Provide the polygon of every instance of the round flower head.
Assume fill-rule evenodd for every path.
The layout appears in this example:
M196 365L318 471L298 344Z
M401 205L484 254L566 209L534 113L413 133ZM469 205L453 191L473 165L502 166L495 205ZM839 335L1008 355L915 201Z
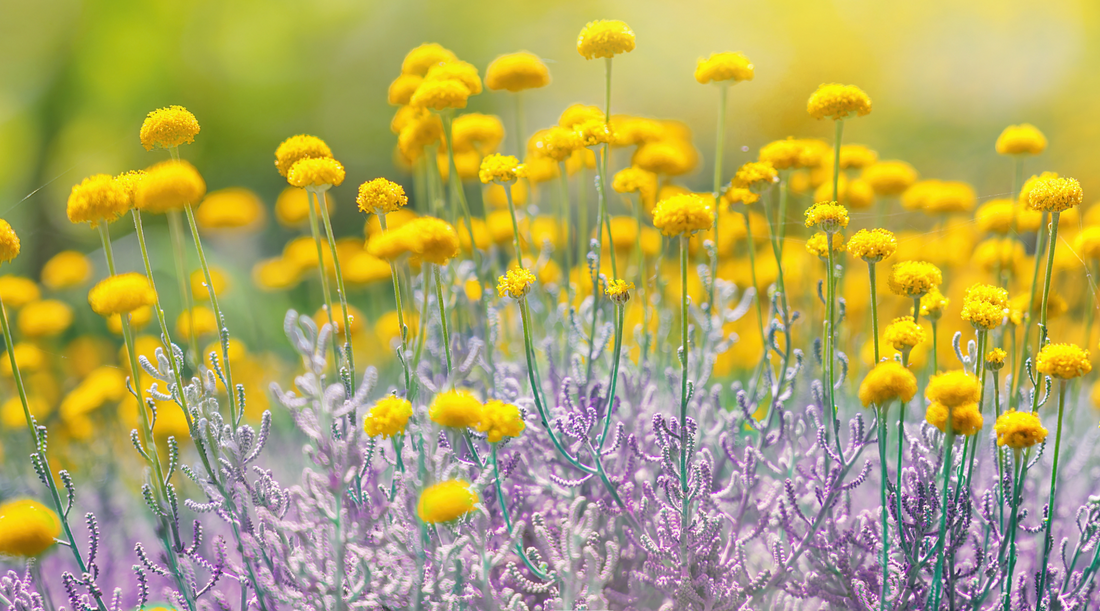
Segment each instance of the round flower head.
M1060 178L1059 174L1054 172L1045 171L1037 175L1033 175L1026 180L1022 186L1017 199L1018 203L1024 208L1028 210L1033 210L1029 202L1031 190L1040 183L1049 179Z
M1043 442L1047 436L1048 432L1042 425L1037 415L1029 412L1018 412L1013 408L998 417L994 425L998 446L1007 446L1015 450L1022 450Z
M974 376L962 370L955 370L935 375L930 379L926 388L925 395L929 400L952 408L971 403L975 403L980 399L981 387L979 380Z
M377 401L371 408L364 421L364 430L368 436L373 437L380 435L385 439L403 433L408 421L412 414L412 404L407 400L394 395L390 395Z
M634 284L620 279L616 279L608 282L605 291L607 295L616 303L623 305L630 299L630 291L635 288Z
M694 75L696 80L701 84L730 81L737 82L752 80L754 76L754 66L743 54L736 52L713 53L708 59L699 59Z
M897 240L893 233L885 229L878 228L874 229L862 229L858 231L848 240L847 249L851 255L859 257L869 263L877 263L894 254L897 249Z
M475 506L479 501L479 497L468 482L457 480L447 480L428 487L421 493L417 508L418 517L425 523L443 523L453 521L473 511Z
M982 204L975 212L974 217L977 227L981 232L1001 235L1008 234L1013 228L1017 215L1017 208L1011 199L994 199Z
M53 290L62 290L84 284L90 277L92 270L92 264L85 255L77 251L61 251L47 261L42 270L40 278L43 285Z
M555 126L540 132L533 137L529 147L533 153L539 154L558 162L566 161L574 152L583 147L580 136L572 127Z
M128 313L144 306L153 306L156 302L157 296L148 278L142 274L131 272L112 276L96 284L89 293L88 299L91 307L97 314L105 317L117 314Z
M402 186L385 178L377 178L361 184L358 191L357 202L359 210L366 213L386 214L400 209L407 205L408 199Z
M342 183L346 175L344 168L339 162L332 158L308 158L297 161L291 168L287 175L288 183L293 186L303 188L315 188L326 189L331 186L337 186Z
M862 179L871 185L876 195L890 197L895 197L900 195L916 182L918 174L911 165L903 161L892 160L878 162L864 168L861 174Z
M683 193L674 195L659 202L653 210L653 225L667 236L674 236L691 235L697 231L710 229L714 222L713 200L712 196L690 193Z
M604 58L611 58L618 54L635 50L635 34L626 23L618 20L598 20L587 23L581 31L577 40L577 49L580 54L587 59Z
M840 169L862 169L870 166L877 162L879 153L862 144L843 144L840 150Z
M747 189L729 186L722 195L722 199L726 204L731 206L737 204L750 205L759 201L761 196Z
M387 100L390 105L397 106L404 106L409 104L412 96L423 81L423 76L412 74L401 74L395 80L391 82L387 92Z
M50 299L28 304L20 310L17 321L17 325L20 333L27 338L53 337L65 331L71 324L73 320L73 308L64 302Z
M468 86L458 79L426 79L417 89L410 99L410 106L433 109L439 111L447 109L458 109L465 108L471 92Z
M131 197L125 187L108 174L97 174L84 179L81 183L73 186L67 202L67 216L72 223L86 222L95 224L101 221L112 222L131 207Z
M436 43L425 43L409 51L403 60L401 72L405 74L424 76L432 66L451 62L457 59L453 52Z
M985 284L976 284L967 289L962 308L961 317L972 324L976 329L988 331L997 327L1002 323L1008 311L1009 300L1007 291L999 287Z
M954 434L968 436L974 435L980 431L984 424L984 420L979 410L976 402L968 403L951 408L937 402L933 402L928 406L925 420L946 434L948 417L951 417L951 429Z
M464 390L453 390L437 394L429 407L429 416L432 421L445 427L463 429L474 426L481 421L483 407L481 402L469 392Z
M505 403L499 400L491 400L483 406L481 421L475 427L480 432L487 433L487 442L492 443L497 443L505 437L518 437L526 428L519 409L516 405Z
M488 67L486 71L485 85L491 90L504 90L515 92L547 86L550 82L550 76L548 68L537 55L525 51L498 56Z
M648 209L652 207L657 193L658 182L656 174L638 167L631 166L617 172L613 177L612 188L618 193L638 193L644 208Z
M933 321L939 320L942 317L943 311L951 301L942 294L937 287L934 287L920 298L920 315Z
M818 227L823 231L831 233L847 226L849 221L848 211L845 207L834 202L817 202L805 211L805 227Z
M9 262L15 258L20 253L20 240L10 225L6 220L0 219L0 262Z
M186 339L197 338L205 335L217 333L219 329L218 319L210 308L203 306L194 306L189 310L182 312L177 319L177 333ZM134 315L132 315L130 324L134 323ZM118 319L113 317L112 321Z
M479 178L482 183L487 184L491 183L506 184L514 182L525 175L525 168L515 156L494 154L486 157L482 162L479 171Z
M761 161L759 162L749 162L742 165L736 172L731 182L731 187L748 189L754 192L762 191L779 180L776 169L770 162Z
M917 383L915 375L907 368L893 360L888 360L879 363L869 372L860 385L858 395L864 407L868 407L873 404L881 408L896 399L905 404L912 399L917 390Z
M164 161L147 169L135 189L135 207L144 212L159 213L182 209L189 204L201 202L206 192L206 184L199 172L187 161Z
M914 321L912 316L907 316L898 318L885 328L884 341L893 346L897 350L901 352L910 350L925 340L925 333L922 327Z
M828 260L829 254L828 250L829 244L829 235L824 232L817 232L806 241L806 248L809 253L814 255L823 260ZM844 236L840 232L832 234L832 249L834 253L844 252L845 247Z
M144 148L148 151L156 147L171 148L184 144L191 144L194 140L194 136L200 131L200 127L194 115L182 106L175 105L155 110L149 113L143 123L140 130L140 140Z
M1040 351L1036 360L1036 369L1041 373L1063 380L1075 378L1089 373L1092 369L1089 357L1089 351L1081 348L1077 345L1068 343L1056 344L1045 345Z
M523 299L530 291L536 279L533 273L524 268L513 268L504 275L498 277L498 283L497 290L499 298L507 296L516 299Z
M785 170L800 167L800 161L803 148L802 141L789 137L783 140L774 141L763 146L760 150L758 157L758 161L770 163L776 170Z
M852 116L863 116L869 114L872 108L872 100L859 88L852 85L822 84L810 97L807 104L807 112L816 119L830 118L836 120L841 120Z
M61 533L61 523L54 512L39 502L29 499L20 499L0 505L0 555L22 557L37 557L50 548Z
M497 149L505 136L504 126L499 116L477 113L466 113L455 118L452 126L453 136L453 144L456 152L471 150L483 154L489 154Z
M420 217L411 221L400 229L407 237L411 245L411 252L424 261L438 265L444 265L459 252L459 239L454 227L440 219L432 217Z
M1100 226L1088 226L1081 231L1074 240L1074 249L1084 258L1092 260L1100 260Z
M469 90L470 95L476 95L482 93L482 83L476 67L466 61L456 60L443 64L439 64L430 68L424 78L425 82L433 81L448 80L460 82Z
M322 140L314 136L302 134L293 136L283 141L277 148L275 154L275 164L280 176L287 177L292 167L299 161L303 159L320 158L332 158L333 154L329 146Z
M0 297L3 301L6 308L18 308L41 298L41 292L37 284L28 278L12 275L0 276ZM6 225L5 221L0 220L0 229Z
M927 294L934 288L938 287L943 282L941 270L933 264L923 261L904 261L894 264L888 283L891 291L900 296L907 297L918 297Z
M985 363L988 368L994 371L998 371L1003 368L1007 356L1007 352L1000 348L994 348L986 353L985 358Z
M237 229L257 227L264 222L266 216L264 204L254 192L246 188L232 187L207 194L195 212L196 222L201 229Z
M1076 179L1068 178L1050 177L1052 178L1041 178L1034 182L1028 194L1028 205L1034 210L1053 212L1062 212L1080 205L1083 200L1083 194L1080 184Z
M597 146L611 142L613 138L612 133L607 123L602 118L597 120L590 120L579 124L574 127L582 146L587 147Z
M570 106L564 111L559 118L558 126L572 130L580 124L590 120L601 120L605 119L605 112L596 106L577 103Z
M936 181L931 184L929 189L926 193L923 202L922 210L927 214L934 215L969 212L973 209L976 203L976 195L973 188L969 184L959 181Z
M1042 153L1047 146L1047 139L1038 129L1029 124L1007 126L997 139L995 146L997 153L1003 155L1036 155Z
M700 155L691 142L677 139L648 142L637 149L631 159L631 164L658 174L668 176L677 176L687 174L697 167Z

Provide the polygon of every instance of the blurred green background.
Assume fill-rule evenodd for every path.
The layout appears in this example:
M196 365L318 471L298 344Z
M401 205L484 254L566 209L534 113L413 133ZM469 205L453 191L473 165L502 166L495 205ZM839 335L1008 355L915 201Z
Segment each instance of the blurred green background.
M613 111L688 121L706 161L686 183L708 189L717 92L693 81L695 60L716 51L741 50L756 64L756 79L731 91L728 172L754 155L759 144L788 135L831 137L831 125L808 118L804 102L819 83L835 81L860 85L875 101L872 115L848 123L844 139L877 148L883 158L907 159L927 178L960 179L973 183L982 199L1006 195L1011 185L1011 161L994 155L993 142L1007 123L1031 122L1047 134L1051 147L1026 170L1050 169L1082 179L1088 201L1100 183L1092 174L1100 135L1100 3L1093 0L997 0L898 2L875 0L812 0L668 2L649 0L546 2L475 0L461 2L346 0L0 0L0 215L11 220L26 244L18 265L32 275L50 254L65 248L95 249L95 233L69 224L63 211L70 187L88 174L145 167L166 157L165 151L145 152L138 142L138 130L147 111L171 104L183 104L197 115L203 131L182 153L202 170L211 190L239 184L256 190L270 206L285 183L273 166L273 150L284 137L305 131L324 138L348 169L348 181L333 190L345 235L361 231L352 200L359 182L382 175L409 182L393 164L387 86L399 73L402 55L421 42L438 41L483 71L496 55L527 48L550 64L553 84L528 96L528 133L555 122L560 111L572 102L602 103L602 62L586 62L575 50L575 37L587 20L622 18L636 30L637 50L615 61ZM471 99L468 110L499 113L510 127L512 102L504 93L486 92ZM274 254L284 241L273 235L263 248Z

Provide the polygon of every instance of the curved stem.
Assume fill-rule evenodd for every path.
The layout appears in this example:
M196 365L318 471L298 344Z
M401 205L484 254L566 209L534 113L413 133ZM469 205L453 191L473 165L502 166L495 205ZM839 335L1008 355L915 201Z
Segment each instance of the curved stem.
M311 232L315 244L318 269L324 301L326 315L332 328L331 336L333 356L333 366L335 371L339 372L340 352L337 338L339 333L333 309L330 289L324 263L322 240L319 227L318 216L313 203L308 197L312 190L307 190L307 202ZM220 321L220 315L215 311L216 315ZM210 286L211 296L214 290ZM197 232L195 234L197 241Z
M932 591L929 599L930 603L928 607L931 610L939 610L942 586L942 579L944 564L944 548L946 537L950 473L952 465L952 452L955 436L952 426L952 417L950 410L947 417L946 430L944 441L944 460L942 474L943 479L937 543L931 552L937 559L932 579Z
M602 449L609 431L611 419L611 414L614 404L622 344L625 309L623 305L615 304L615 340L611 374L609 384L610 388L605 411L605 419L603 429L598 439L597 450Z
M434 270L437 300L445 351L448 378L452 376L453 370L449 331L447 318L446 314L440 267L439 265L434 265Z

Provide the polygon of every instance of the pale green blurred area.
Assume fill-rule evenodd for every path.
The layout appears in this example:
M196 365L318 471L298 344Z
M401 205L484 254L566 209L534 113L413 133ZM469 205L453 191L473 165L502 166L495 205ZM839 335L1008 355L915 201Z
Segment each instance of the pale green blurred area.
M1029 172L1050 169L1082 179L1089 202L1100 187L1094 172L1100 136L1100 6L1095 0L959 1L808 0L673 2L626 0L597 2L293 0L0 0L0 216L10 219L25 242L22 266L35 271L47 255L68 246L95 248L93 232L69 225L63 209L70 187L88 174L141 168L167 157L164 151L145 152L137 132L147 111L170 104L183 104L197 115L203 130L181 153L200 168L212 189L240 184L257 190L269 205L285 183L273 167L273 150L286 136L309 132L325 139L348 170L347 182L333 190L344 235L362 230L352 202L358 183L382 175L409 182L395 166L386 86L398 75L403 54L421 42L437 41L483 70L499 54L527 48L547 60L554 78L551 86L528 94L528 133L552 123L570 102L603 103L603 61L586 62L575 50L576 35L588 19L615 18L628 22L637 34L637 50L614 60L613 111L688 121L706 162L683 182L695 188L708 189L718 91L693 81L696 59L716 51L742 50L756 65L756 78L731 90L726 175L768 141L790 135L831 137L831 123L811 120L804 111L807 97L822 81L858 84L874 99L873 114L847 123L845 141L869 144L885 158L908 159L925 177L970 180L982 198L1006 195L1011 185L1011 162L994 154L993 143L1003 126L1030 121L1047 134L1051 147L1026 167ZM499 113L511 127L512 100L504 93L487 92L471 100L468 110ZM273 252L281 243L272 237L267 244Z

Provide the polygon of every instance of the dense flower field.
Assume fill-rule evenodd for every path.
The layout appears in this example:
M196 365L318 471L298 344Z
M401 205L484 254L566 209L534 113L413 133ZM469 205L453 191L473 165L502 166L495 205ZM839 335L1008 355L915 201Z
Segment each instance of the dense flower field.
M1033 125L1010 125L989 148L1014 178L1003 199L980 197L968 183L921 178L913 166L851 142L873 100L855 85L825 84L809 94L806 111L836 128L833 142L785 137L758 148L758 159L729 172L722 165L728 96L748 88L756 67L739 52L701 58L693 75L719 108L713 182L693 186L701 155L682 121L613 114L613 66L635 49L635 33L621 21L592 21L581 30L576 50L607 78L601 106L571 105L551 127L529 131L523 102L552 79L547 65L531 52L504 54L480 71L437 43L410 50L390 88L394 156L408 174L364 182L357 191L364 232L333 224L331 188L345 181L345 169L322 137L295 134L275 148L275 169L288 183L272 214L299 234L271 259L236 262L259 289L296 305L282 320L244 320L290 349L249 350L219 303L235 275L208 263L209 253L256 232L270 212L253 192L231 187L211 192L186 150L201 134L199 119L180 105L151 111L137 134L154 163L143 170L89 176L71 188L67 218L99 234L102 252L61 251L34 278L0 275L3 338L0 502L0 607L13 610L234 609L504 610L1091 609L1100 605L1100 503L1091 371L1096 262L1100 260L1100 206L1085 209L1078 180L1026 166L1048 141ZM485 87L514 106L508 132L500 117L461 111ZM140 253L136 269L123 269L112 240L132 230ZM0 262L20 256L19 228L0 220ZM144 226L165 216L172 248L153 249ZM921 214L931 218L932 231L908 230Z

